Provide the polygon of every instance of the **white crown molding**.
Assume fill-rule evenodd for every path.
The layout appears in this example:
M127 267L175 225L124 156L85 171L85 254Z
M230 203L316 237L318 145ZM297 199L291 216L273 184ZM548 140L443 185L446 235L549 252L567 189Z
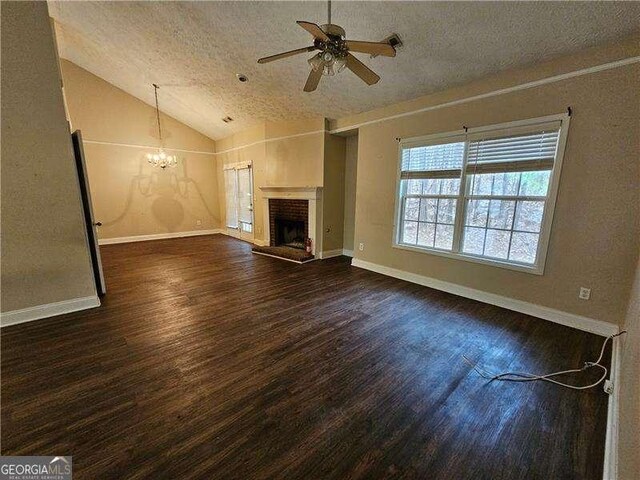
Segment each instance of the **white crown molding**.
M618 447L619 425L619 403L621 352L619 337L612 339L612 348L611 369L609 378L613 385L613 393L609 396L608 403L604 461L603 476L603 480L618 480Z
M330 133L326 130L316 130L312 131L261 140L244 145L233 147L229 149L216 152L192 150L176 148L165 147L166 151L197 154L218 155L229 153L262 144L266 144L274 142L296 138L323 133ZM158 145L150 145L132 144L85 139L84 138L83 143L90 144L113 146L142 149L158 149Z
M328 131L323 129L324 130L317 130L290 135L265 139L254 142L248 144L230 148L226 150L221 151L214 153L217 155L224 154L258 145L263 144L295 138L318 134L323 133L329 133Z
M592 333L603 336L608 336L618 333L618 326L610 323L569 313L543 306L471 288L425 276L353 258L352 265L354 266L446 292L533 316L556 323Z
M132 148L157 150L159 148L156 144L155 146L134 144L129 144L113 142L102 141L83 139L83 144L91 144L113 146ZM185 153L204 154L209 155L213 155L217 154L214 152L191 150L166 147L164 149L167 151Z
M100 306L100 299L96 296L90 296L30 307L23 309L4 312L0 313L0 327L4 327L37 320L96 307Z
M209 230L202 230L179 232L175 232L159 234L142 235L122 237L118 237L99 239L98 243L101 245L128 243L145 241L167 239L198 236L209 235L223 233L221 229L213 229Z
M572 78L617 68L640 62L640 56L635 56L582 69L537 80L516 85L509 87L451 101L433 105L397 114L383 117L329 130L329 133L334 134L341 133L357 129L361 127L418 114L430 111L449 107L523 90L557 82Z

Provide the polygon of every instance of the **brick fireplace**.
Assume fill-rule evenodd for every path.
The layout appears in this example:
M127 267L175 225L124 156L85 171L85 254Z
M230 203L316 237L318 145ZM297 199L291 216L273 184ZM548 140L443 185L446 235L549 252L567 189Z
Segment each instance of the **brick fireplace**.
M308 214L308 200L296 199L287 199L276 198L268 200L269 210L269 230L270 234L269 245L274 246L284 245L291 246L295 248L304 248L304 241L309 237Z
M312 253L322 252L322 201L321 197L322 187L265 187L260 187L264 201L264 223L265 227L264 244L274 247L282 245L291 246L295 248L304 248L303 241L310 237L312 244Z

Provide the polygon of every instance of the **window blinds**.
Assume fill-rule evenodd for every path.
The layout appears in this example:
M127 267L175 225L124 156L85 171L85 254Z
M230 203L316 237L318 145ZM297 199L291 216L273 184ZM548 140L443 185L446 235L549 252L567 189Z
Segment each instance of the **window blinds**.
M402 151L401 179L454 178L459 177L463 165L464 149L464 142L452 143L404 148Z
M552 170L559 137L559 127L554 129L548 129L524 134L475 139L469 142L469 146L467 163L468 169L475 173L515 172L543 170Z
M444 144L407 146L402 148L401 179L458 178L461 174L462 168L466 163L466 173L480 174L485 173L514 172L552 170L558 144L561 122L550 122L543 124L521 128L515 128L504 130L492 130L470 134L465 142L458 136L456 141ZM465 163L465 144L467 144L466 159Z

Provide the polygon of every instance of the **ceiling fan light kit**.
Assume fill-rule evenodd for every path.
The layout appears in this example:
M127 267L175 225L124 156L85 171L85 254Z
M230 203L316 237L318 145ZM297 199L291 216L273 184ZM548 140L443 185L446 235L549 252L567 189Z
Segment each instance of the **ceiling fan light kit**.
M333 76L346 68L350 70L366 83L371 86L379 81L380 77L349 52L367 53L373 57L380 55L393 57L397 54L392 42L374 42L346 40L346 34L344 28L331 23L331 2L328 1L328 23L321 26L311 22L303 21L296 22L314 37L314 45L266 57L260 58L257 63L263 64L299 54L318 50L320 51L308 60L311 69L304 88L305 93L315 91L322 76Z

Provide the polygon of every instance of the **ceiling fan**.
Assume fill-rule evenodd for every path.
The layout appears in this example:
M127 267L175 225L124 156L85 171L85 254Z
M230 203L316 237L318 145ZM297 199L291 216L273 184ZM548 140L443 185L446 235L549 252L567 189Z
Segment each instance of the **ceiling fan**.
M380 81L380 77L349 52L365 53L376 56L380 55L393 57L397 54L392 43L345 40L345 30L341 27L331 23L331 1L328 0L328 23L321 26L311 22L301 21L295 22L314 37L314 42L312 46L297 49L266 57L260 58L257 63L262 64L289 57L297 54L319 50L319 52L307 61L312 67L304 88L305 93L315 91L323 74L331 76L341 71L346 67L370 86Z

